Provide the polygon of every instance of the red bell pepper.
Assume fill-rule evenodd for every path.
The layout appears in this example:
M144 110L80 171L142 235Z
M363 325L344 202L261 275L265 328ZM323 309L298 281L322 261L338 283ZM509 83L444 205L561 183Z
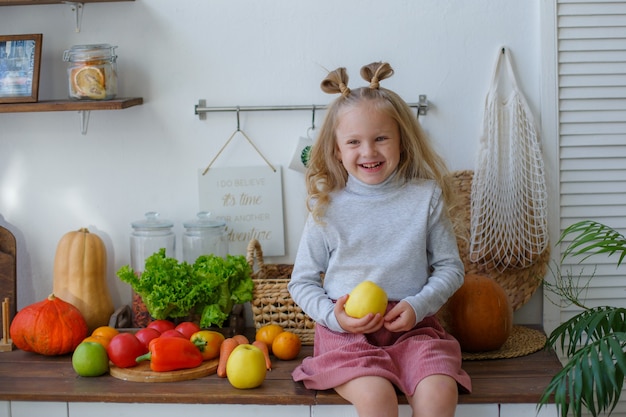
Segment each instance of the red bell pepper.
M150 360L150 367L152 371L161 372L194 368L202 364L203 360L202 354L195 344L189 340L184 338L174 337L168 337L164 338L160 337L151 341L149 345L149 352L136 358L137 362L144 360Z

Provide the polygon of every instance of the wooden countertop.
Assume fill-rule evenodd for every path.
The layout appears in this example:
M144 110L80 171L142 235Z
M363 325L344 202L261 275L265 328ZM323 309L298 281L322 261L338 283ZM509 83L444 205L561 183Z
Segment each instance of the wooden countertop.
M291 378L290 372L306 356L312 353L312 346L305 346L297 360L288 361L273 360L274 367L261 387L249 390L239 390L232 387L226 379L213 375L194 380L168 383L148 383L123 381L108 375L89 378L76 376L71 364L71 355L48 357L18 350L0 353L0 400L19 401L154 403L254 404L267 405L295 405L348 404L332 390L319 392L305 389L301 383L295 383ZM554 352L540 351L520 358L464 362L464 369L472 376L474 390L473 394L462 394L459 399L459 404L506 403L537 403L544 389L554 374L562 368ZM400 396L399 403L406 403L405 397Z

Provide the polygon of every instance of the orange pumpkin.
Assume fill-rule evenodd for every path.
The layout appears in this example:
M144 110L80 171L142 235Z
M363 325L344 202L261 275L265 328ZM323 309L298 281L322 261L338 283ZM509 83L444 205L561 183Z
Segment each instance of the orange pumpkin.
M467 274L461 288L450 298L445 307L446 313L446 328L459 342L463 351L468 352L483 352L496 350L502 347L512 332L513 322L513 309L509 299L502 287L494 280L486 276L475 274Z
M22 350L49 356L62 355L72 352L88 334L88 328L85 319L76 307L51 294L48 298L25 307L16 314L10 326L10 335L15 346Z

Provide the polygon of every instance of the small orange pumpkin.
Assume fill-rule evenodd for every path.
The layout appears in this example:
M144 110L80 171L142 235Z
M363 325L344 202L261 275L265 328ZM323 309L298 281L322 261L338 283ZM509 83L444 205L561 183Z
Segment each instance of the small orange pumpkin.
M51 294L48 298L25 307L16 314L10 326L10 335L15 346L22 350L49 356L62 355L72 352L88 334L88 328L85 319L76 307Z
M484 275L472 274L467 274L461 288L450 298L445 307L446 313L446 328L459 342L463 351L468 352L483 352L497 350L504 344L512 332L513 322L513 308L503 288L494 280Z

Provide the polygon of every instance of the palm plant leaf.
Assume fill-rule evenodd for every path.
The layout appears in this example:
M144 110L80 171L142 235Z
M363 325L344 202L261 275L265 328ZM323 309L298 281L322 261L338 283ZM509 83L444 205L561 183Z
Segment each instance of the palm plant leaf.
M576 281L569 279L558 282L556 289L571 302L585 310L556 328L549 336L545 346L553 347L559 346L569 359L561 371L554 376L540 399L539 408L553 399L562 417L568 417L570 410L575 417L580 417L584 408L594 417L606 412L611 413L619 402L626 372L626 308L607 307L587 308L578 297L581 291L574 288L562 288L558 285L576 285ZM564 230L557 244L563 243L567 239L572 238L563 253L562 260L569 256L587 255L580 262L595 254L619 255L617 266L621 265L626 255L626 239L622 234L607 226L591 220L586 220L574 224Z
M558 243L562 243L569 235L576 235L562 254L562 260L569 256L573 256L587 254L586 258L594 254L604 253L611 255L616 252L620 252L620 256L617 264L618 267L626 256L626 239L622 234L603 224L589 220L585 220L574 224L565 229L562 233Z
M608 307L604 306L586 310L558 326L549 336L546 343L549 346L554 347L558 345L568 356L574 355L579 348L613 333L620 332L626 333L626 308L620 308Z
M544 392L538 406L546 405L552 397L559 408L561 417L567 417L570 410L575 417L581 417L583 406L595 417L604 412L611 413L617 404L621 393L626 372L626 354L623 350L626 346L626 332L614 332L585 345L573 354L560 372L555 375Z

